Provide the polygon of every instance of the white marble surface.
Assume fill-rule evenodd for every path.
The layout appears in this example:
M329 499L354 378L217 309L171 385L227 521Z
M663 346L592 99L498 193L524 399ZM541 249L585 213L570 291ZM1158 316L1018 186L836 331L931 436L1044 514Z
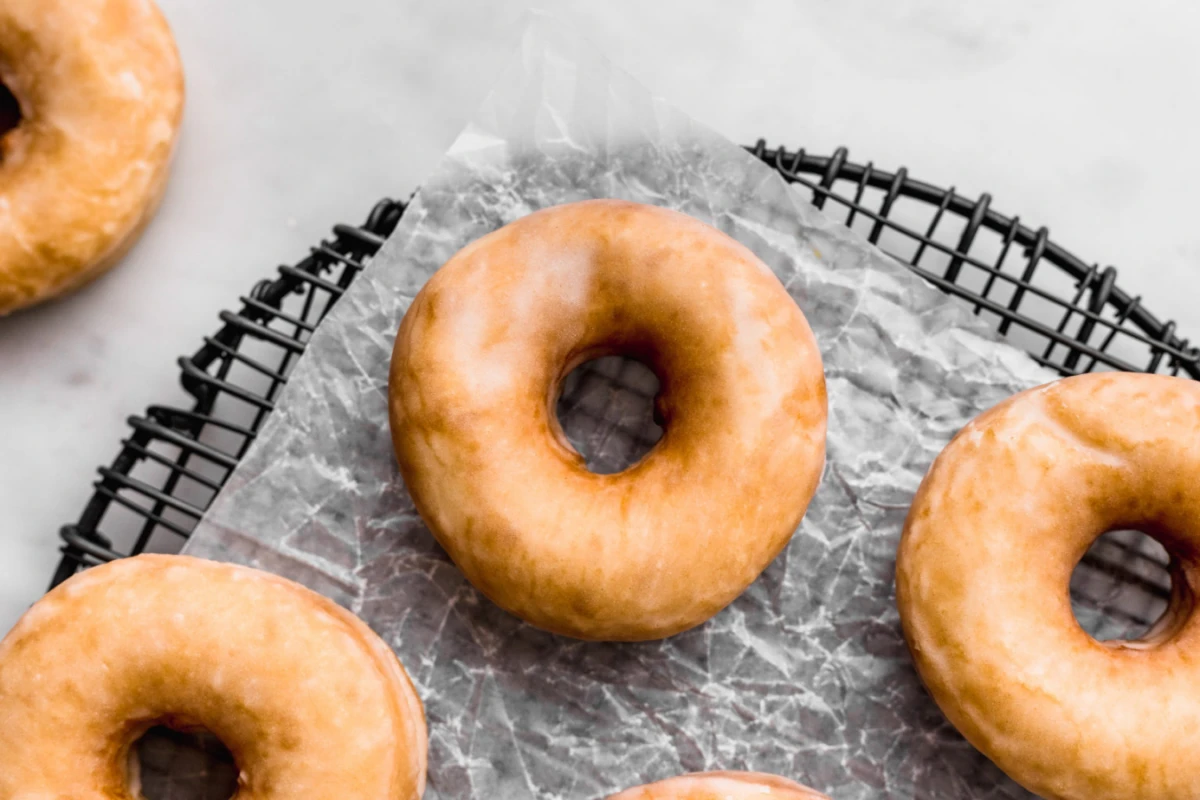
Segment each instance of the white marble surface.
M525 1L439 1L161 0L179 41L188 77L188 112L175 171L161 214L123 265L108 277L64 301L0 320L0 633L43 591L57 559L57 527L76 518L89 494L95 467L113 457L128 414L179 396L174 358L195 349L223 309L279 263L294 261L336 221L358 221L380 195L405 196L421 182L485 92L495 64L508 54ZM1160 315L1177 318L1185 335L1200 336L1200 231L1193 222L1200 174L1195 87L1200 85L1200 6L1160 0L1132 4L1108 0L744 0L738 4L715 0L581 0L541 5L577 20L616 60L685 110L739 142L767 139L824 153L844 143L854 156L972 194L991 190L997 209L1050 227L1055 239L1085 258L1120 267L1123 284Z

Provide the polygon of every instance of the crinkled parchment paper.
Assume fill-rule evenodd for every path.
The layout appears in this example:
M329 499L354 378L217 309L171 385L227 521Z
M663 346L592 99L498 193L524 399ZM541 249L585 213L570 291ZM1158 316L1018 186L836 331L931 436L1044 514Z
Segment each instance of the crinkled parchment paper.
M495 91L422 188L390 240L314 335L273 416L187 546L192 554L247 563L298 579L355 610L394 647L414 679L427 707L431 735L429 798L598 798L613 790L691 770L747 768L790 776L839 798L1012 798L1028 796L958 736L921 687L905 650L894 602L894 555L909 500L934 456L967 420L1010 394L1053 377L1016 350L999 342L966 306L946 297L799 197L772 169L655 97L577 37L537 18ZM773 269L810 321L822 348L829 389L828 464L820 490L789 547L737 601L705 625L665 641L642 644L584 644L532 629L493 606L466 583L415 514L395 464L388 433L386 385L392 342L403 313L425 280L462 245L537 208L592 197L618 197L675 208L715 225L750 247ZM629 414L646 378L608 364L570 388L567 427L601 465L619 463L651 430Z

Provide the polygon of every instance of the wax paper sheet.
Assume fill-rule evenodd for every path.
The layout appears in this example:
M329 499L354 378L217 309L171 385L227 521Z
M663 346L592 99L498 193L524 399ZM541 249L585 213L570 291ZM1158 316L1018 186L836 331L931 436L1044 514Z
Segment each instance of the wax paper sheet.
M188 544L189 553L268 568L322 591L361 615L399 653L426 704L430 734L428 798L597 798L620 788L697 769L755 769L792 777L839 798L1015 798L1028 796L958 736L921 687L905 648L894 603L894 555L909 500L935 455L967 420L1010 394L1053 377L1015 349L999 342L966 306L943 295L800 197L771 168L668 105L605 60L581 37L537 17L496 89L424 184L394 234L315 334L268 423ZM386 386L392 342L403 313L425 280L460 247L491 230L542 207L592 197L616 197L672 207L711 223L749 246L773 269L811 323L822 350L829 388L828 462L821 487L789 547L739 599L708 623L665 641L637 644L586 644L535 630L491 605L462 578L415 513L395 465L388 432ZM567 429L600 469L619 465L658 435L635 411L655 379L617 360L575 378L562 405Z

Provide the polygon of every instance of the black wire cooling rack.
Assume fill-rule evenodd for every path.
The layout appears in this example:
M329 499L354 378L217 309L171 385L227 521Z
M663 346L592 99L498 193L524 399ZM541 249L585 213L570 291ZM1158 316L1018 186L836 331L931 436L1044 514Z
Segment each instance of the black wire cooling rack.
M1116 284L1117 269L1082 261L1051 241L1046 228L1033 228L992 210L990 194L972 198L910 178L904 168L891 172L851 162L844 147L828 157L769 147L761 140L749 151L810 193L814 204L864 235L928 281L966 302L1039 362L1065 375L1100 370L1145 371L1200 378L1200 352L1177 335L1175 323L1158 319ZM177 552L255 437L314 329L399 222L406 204L387 198L376 205L362 226L340 225L300 263L279 268L277 277L259 282L234 311L220 312L221 327L192 355L178 360L187 407L152 406L142 415L129 418L130 430L111 466L101 468L94 493L77 522L61 528L63 557L51 583L56 586L81 568L143 552ZM1072 581L1072 597L1082 624L1101 638L1137 636L1160 616L1170 591L1166 554L1157 543L1135 531L1105 534L1090 551Z

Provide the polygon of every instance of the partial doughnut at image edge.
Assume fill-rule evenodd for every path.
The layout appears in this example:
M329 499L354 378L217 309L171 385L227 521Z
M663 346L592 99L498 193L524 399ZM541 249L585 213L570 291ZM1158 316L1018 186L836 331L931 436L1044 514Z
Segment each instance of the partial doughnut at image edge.
M5 0L0 6L0 80L15 100L20 112L14 128L0 133L0 316L42 302L82 286L116 264L137 239L154 214L163 195L183 113L184 99L183 71L172 33L158 8L148 0Z
M1200 620L1194 599L1200 592L1200 383L1185 378L1131 373L1094 373L1070 377L1017 394L976 418L938 456L914 498L900 542L896 566L897 601L904 633L920 676L945 715L967 739L1017 782L1048 800L1189 800L1200 796L1200 692ZM1099 535L1120 529L1137 529L1157 539L1172 557L1173 593L1161 621L1138 640L1097 641L1075 619L1068 590L1073 570Z
M330 797L418 799L425 787L427 736L422 703L397 657L364 623L329 600L293 582L262 571L183 556L141 555L89 569L64 582L32 607L0 643L0 797L125 797L139 782L134 743L154 725L211 732L226 746L239 769L239 794L263 798Z

